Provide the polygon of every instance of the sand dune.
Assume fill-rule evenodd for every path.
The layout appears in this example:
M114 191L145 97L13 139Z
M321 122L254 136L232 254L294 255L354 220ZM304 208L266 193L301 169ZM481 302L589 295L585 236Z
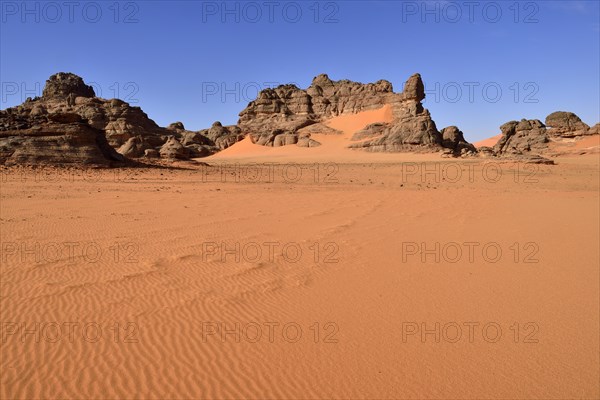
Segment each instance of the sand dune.
M365 111L355 114L348 114L335 117L325 122L326 125L330 127L344 132L344 136L349 139L353 133L365 127L370 124L378 122L384 122L388 123L392 121L393 117L391 105L386 105L378 109Z
M253 144L249 136L243 140L224 150L210 157L202 159L210 162L211 161L230 160L234 159L243 160L253 159L261 161L276 160L283 162L295 160L307 160L311 159L328 160L336 160L340 159L353 160L357 157L378 158L364 154L357 155L357 152L347 148L350 143L353 133L375 122L390 122L393 118L391 105L387 105L378 109L365 111L355 114L349 114L338 116L323 122L330 127L343 132L337 135L327 134L313 134L311 138L320 142L321 146L313 148L303 148L292 145L277 147L269 147Z
M473 144L476 148L485 147L483 146L489 147L493 147L498 141L502 136L502 134L498 134L498 135L473 143Z

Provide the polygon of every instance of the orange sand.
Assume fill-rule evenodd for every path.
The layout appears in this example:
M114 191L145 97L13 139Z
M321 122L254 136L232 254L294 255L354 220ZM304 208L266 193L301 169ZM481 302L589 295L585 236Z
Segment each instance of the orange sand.
M557 158L557 166L530 167L522 164L451 160L404 154L378 154L334 149L353 130L382 117L357 120L345 115L329 123L347 132L318 148L258 148L244 141L212 158L211 167L189 166L187 170L128 170L65 174L2 171L0 198L2 260L0 272L0 318L3 336L0 351L0 398L341 398L467 399L534 398L599 398L599 157ZM253 174L262 161L277 162L277 151L282 159L290 153L295 164L276 164L271 174ZM424 257L407 251L420 244L437 251ZM463 243L478 242L473 260ZM497 246L503 255L492 263ZM455 258L456 243L462 250L462 257ZM305 159L299 153L322 152ZM65 324L75 327L71 339ZM64 329L57 341L56 325ZM493 248L484 256L483 245Z
M493 147L498 141L501 138L502 134L498 134L498 135L473 143L473 145L477 148L483 147L485 146L489 147Z

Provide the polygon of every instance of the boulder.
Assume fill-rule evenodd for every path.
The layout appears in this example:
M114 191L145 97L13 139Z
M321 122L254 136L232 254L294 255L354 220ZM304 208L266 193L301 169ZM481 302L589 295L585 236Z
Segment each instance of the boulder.
M181 131L185 130L183 123L178 121L170 124L167 127L167 129L177 131Z
M71 96L74 102L76 97L95 97L95 93L92 87L85 84L82 78L72 73L67 73L61 72L51 76L46 82L46 84L44 88L42 97L45 99L67 99L67 97Z
M464 138L463 132L459 130L457 126L448 126L450 127L443 128L440 132L442 136L442 143L443 147L447 148L453 151L455 155L460 155L464 156L470 153L477 153L475 146L467 142Z
M189 159L189 152L175 137L171 136L167 140L162 146L159 151L160 157L168 159L180 159L184 160Z
M158 150L154 149L146 149L144 152L144 157L149 158L159 158L160 156L160 154Z
M520 122L516 121L511 121L504 124L500 127L502 135L493 149L497 155L518 155L526 153L542 154L547 148L547 144L549 141L545 126L540 120L532 120L522 119Z
M300 138L299 138L296 144L297 146L302 147L307 147L311 148L320 146L322 144L321 143L308 137L302 137Z
M571 112L559 111L552 113L545 118L545 125L549 128L547 132L550 136L554 136L570 138L588 134L589 126L583 122L581 120L577 115Z
M416 73L409 78L406 82L404 86L403 92L403 96L405 100L412 100L420 102L425 98L425 90L423 81L420 74Z
M298 136L294 134L281 134L276 136L275 137L273 143L273 147L277 147L296 144L298 141Z
M132 158L136 158L141 157L145 155L145 151L149 148L148 144L144 142L143 138L140 136L136 136L131 138L117 150L121 154L127 157Z

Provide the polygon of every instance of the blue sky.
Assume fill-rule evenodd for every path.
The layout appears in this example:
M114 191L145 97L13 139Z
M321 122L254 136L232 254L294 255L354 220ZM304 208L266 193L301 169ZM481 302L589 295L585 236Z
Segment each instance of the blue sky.
M349 79L366 83L387 78L398 92L405 80L416 71L422 74L428 94L425 104L439 128L457 124L471 142L500 133L498 127L506 121L523 118L541 118L556 110L574 111L591 126L600 120L600 1L303 1L209 2L193 1L77 1L68 6L63 2L1 1L1 5L0 52L1 109L16 105L33 92L40 92L47 77L58 71L75 72L96 88L104 98L119 97L138 105L160 125L181 120L189 130L203 129L218 119L225 124L235 124L239 112L255 97L258 89L292 81L305 89L318 73L327 73L333 79Z

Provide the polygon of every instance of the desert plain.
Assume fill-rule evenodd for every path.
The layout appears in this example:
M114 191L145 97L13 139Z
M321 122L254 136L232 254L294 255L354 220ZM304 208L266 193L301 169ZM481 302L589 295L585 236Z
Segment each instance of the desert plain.
M2 323L0 398L87 398L418 399L592 399L600 397L599 155L568 153L554 158L555 165L533 164L511 160L476 158L440 158L439 154L375 153L349 150L344 145L352 133L386 117L386 108L335 118L326 124L345 134L311 136L323 144L315 149L259 146L246 139L210 157L153 168L96 169L16 166L2 168L1 221L0 319ZM573 146L598 147L598 134Z

